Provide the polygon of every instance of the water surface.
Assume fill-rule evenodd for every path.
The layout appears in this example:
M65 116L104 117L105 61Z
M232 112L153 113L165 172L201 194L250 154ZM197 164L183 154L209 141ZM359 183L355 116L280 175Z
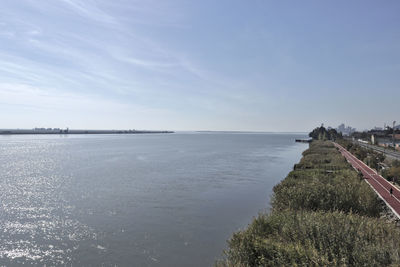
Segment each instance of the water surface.
M8 266L24 264L48 265L127 266L210 266L220 256L232 232L245 227L258 212L267 210L272 187L284 178L301 156L307 145L295 143L293 139L306 137L300 134L210 133L178 133L174 134L124 135L50 135L0 136L0 264Z

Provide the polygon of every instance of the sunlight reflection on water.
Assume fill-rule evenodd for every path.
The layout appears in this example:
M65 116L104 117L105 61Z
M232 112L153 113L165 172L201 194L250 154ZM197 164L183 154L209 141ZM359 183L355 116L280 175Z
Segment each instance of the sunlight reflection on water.
M300 135L238 134L173 134L175 135L105 136L73 136L69 138L54 136L16 136L0 138L0 264L8 266L25 264L52 265L126 265L130 263L141 266L184 266L190 264L197 266L211 265L224 248L226 239L239 227L244 227L259 210L267 208L268 195L274 185L281 180L299 158L306 146L292 142Z

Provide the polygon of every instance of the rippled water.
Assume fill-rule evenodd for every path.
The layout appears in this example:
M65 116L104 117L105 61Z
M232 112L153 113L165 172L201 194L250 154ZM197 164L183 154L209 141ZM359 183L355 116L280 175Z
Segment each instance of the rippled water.
M233 231L245 227L258 212L268 208L269 196L274 185L284 178L301 156L307 145L294 143L294 139L304 137L300 134L200 133L179 133L160 135L102 135L0 136L0 265L34 264L38 265L133 266L211 266L220 255Z

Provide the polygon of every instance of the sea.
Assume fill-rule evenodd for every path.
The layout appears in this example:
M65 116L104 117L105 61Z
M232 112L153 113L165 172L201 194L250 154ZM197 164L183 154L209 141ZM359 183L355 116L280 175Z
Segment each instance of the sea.
M259 212L268 212L273 188L291 171L309 144L295 143L295 139L307 137L302 133L179 132L168 134L63 135L0 135L0 266L19 266L23 265L50 266L213 266L217 259L221 259L228 240L234 232L245 228Z

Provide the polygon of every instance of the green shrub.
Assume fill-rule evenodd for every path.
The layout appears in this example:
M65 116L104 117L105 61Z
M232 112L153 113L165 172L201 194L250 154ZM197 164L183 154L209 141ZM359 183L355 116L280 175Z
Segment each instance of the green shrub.
M400 264L400 230L390 223L383 219L364 217L353 214L347 214L340 212L298 212L293 211L275 212L269 215L259 215L246 230L235 233L229 242L229 248L225 253L226 259L216 264L222 266L314 266L341 265L364 266L385 266Z

